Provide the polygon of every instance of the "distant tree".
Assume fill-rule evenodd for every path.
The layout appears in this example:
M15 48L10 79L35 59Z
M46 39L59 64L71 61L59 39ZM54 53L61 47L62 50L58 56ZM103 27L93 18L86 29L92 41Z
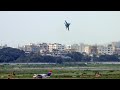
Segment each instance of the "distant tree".
M9 47L1 49L0 50L0 62L13 62L14 61L21 56L25 56L25 52L21 50L14 48Z
M98 59L98 61L119 61L118 56L114 55L101 55Z
M26 53L22 50L21 50L14 48L8 47L6 48L0 49L0 62L22 62L20 63L24 62L27 63L32 62L36 62L51 63L57 63L62 64L64 62L76 62L87 61L87 62L91 61L91 57L93 60L94 61L104 61L102 62L109 61L120 61L120 56L116 54L114 55L100 55L99 57L95 56L92 57L88 55L84 55L78 52L67 53L67 54L63 56L65 57L59 57L47 56L43 56L39 54L35 53L24 54Z
M72 58L71 61L73 59L75 61L81 61L83 57L83 55L81 53L77 52L71 52L73 53L69 53L65 55L68 56Z
M83 56L81 61L91 62L89 61L91 61L91 57L87 55Z

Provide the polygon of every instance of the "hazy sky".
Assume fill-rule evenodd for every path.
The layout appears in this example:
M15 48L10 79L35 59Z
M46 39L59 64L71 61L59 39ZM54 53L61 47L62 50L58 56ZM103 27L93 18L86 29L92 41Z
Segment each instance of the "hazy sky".
M0 42L2 45L7 44L8 46L17 47L19 43L20 46L31 43L38 43L42 42L53 43L55 42L63 44L83 43L92 44L99 44L108 43L114 41L120 41L120 11L0 11ZM70 27L70 31L66 30L64 23L65 19L66 20L70 23L71 23Z

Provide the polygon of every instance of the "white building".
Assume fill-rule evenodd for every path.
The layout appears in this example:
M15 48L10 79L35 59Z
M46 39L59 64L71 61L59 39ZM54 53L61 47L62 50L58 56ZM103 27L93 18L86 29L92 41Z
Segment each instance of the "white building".
M114 47L115 51L115 52L113 53L118 54L120 55L120 41L118 42L112 42L112 46Z
M65 45L63 45L58 43L54 43L52 44L48 44L49 50L49 52L53 52L53 50L64 51L65 49Z
M71 49L71 45L66 45L65 48L65 50L70 50Z
M79 45L77 44L72 44L71 46L71 50L75 52L79 52Z
M98 51L98 54L106 54L110 55L114 54L115 50L115 48L111 45L107 45L109 46L99 46L97 47Z
M84 50L86 51L83 51L87 54L90 54L91 52L91 46L89 45L85 45L85 49Z
M81 53L85 52L85 44L81 43L79 45L79 52Z
M40 52L43 53L47 53L49 50L48 44L46 43L41 43L37 45L40 47Z
M115 46L116 48L120 48L120 41L118 42L112 42L112 46Z
M67 53L71 52L71 45L65 45L65 52Z
M82 53L85 52L85 44L81 43L79 44L66 45L66 46L65 50L71 52L78 52Z
M40 52L40 47L34 44L29 44L31 45L25 45L25 46L20 49L22 49L26 52L32 52L36 53Z
M80 52L81 53L85 52L85 45L82 43L78 44L67 45L67 48L65 49L70 50L76 52Z

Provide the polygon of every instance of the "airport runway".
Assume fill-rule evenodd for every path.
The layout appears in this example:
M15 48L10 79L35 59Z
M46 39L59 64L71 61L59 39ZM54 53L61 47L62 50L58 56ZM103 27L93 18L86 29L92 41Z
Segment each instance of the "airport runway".
M24 70L28 70L26 69L31 70L37 69L44 70L51 70L49 69L54 70L120 70L120 68L115 67L117 68L113 67L115 68L103 67L49 67L51 68L47 67L43 67L45 68L14 68L15 70L19 69Z

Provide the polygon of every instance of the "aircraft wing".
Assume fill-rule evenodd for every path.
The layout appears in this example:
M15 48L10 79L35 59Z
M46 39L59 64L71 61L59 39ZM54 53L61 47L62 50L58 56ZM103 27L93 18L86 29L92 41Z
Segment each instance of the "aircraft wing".
M34 74L33 78L46 78L51 76L47 76L47 74Z
M70 25L72 23L67 23Z
M38 75L45 76L46 76L46 74L40 74Z

